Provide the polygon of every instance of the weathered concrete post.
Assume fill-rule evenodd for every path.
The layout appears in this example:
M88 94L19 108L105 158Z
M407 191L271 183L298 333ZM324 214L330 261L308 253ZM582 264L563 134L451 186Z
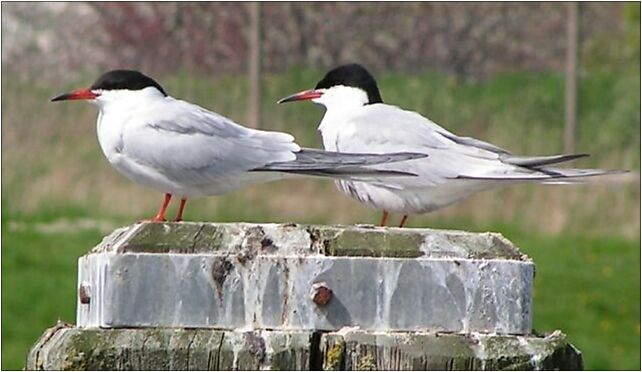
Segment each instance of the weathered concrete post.
M79 290L76 326L58 325L47 331L30 351L27 363L28 369L164 369L305 369L349 370L418 369L581 369L581 355L558 330L547 336L532 334L532 297L533 263L501 235L418 229L260 224L169 223L165 224L141 224L117 230L79 260Z

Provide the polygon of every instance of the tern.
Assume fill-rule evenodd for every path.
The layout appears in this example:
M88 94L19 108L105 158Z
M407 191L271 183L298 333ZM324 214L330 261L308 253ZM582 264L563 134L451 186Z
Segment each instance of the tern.
M621 172L596 169L574 169L549 167L553 165L583 157L588 154L568 154L548 156L515 156L505 149L474 138L457 136L420 114L384 103L375 79L366 68L358 64L346 64L331 70L319 81L314 89L302 91L283 98L278 103L310 100L325 107L326 111L317 130L321 132L324 148L330 151L384 153L402 151L425 153L427 157L394 164L394 169L418 175L406 178L392 177L379 184L369 184L353 180L336 180L337 187L343 193L367 205L383 211L380 225L385 226L389 211L403 214L400 227L406 223L409 214L418 214L431 212L459 201L477 192L491 189L517 182L562 183L574 183L579 178ZM377 169L388 169L388 165L378 165Z
M196 105L170 97L156 81L140 72L132 70L114 70L101 75L90 88L75 90L56 97L51 101L84 100L98 106L97 134L100 147L110 164L131 181L164 193L164 200L152 222L165 222L165 213L173 195L181 198L176 220L181 222L186 201L191 198L222 194L251 184L301 176L316 176L377 182L390 176L413 176L402 171L372 169L367 166L417 158L427 156L419 153L373 154L346 154L301 148L290 134L257 130L244 127L225 117Z

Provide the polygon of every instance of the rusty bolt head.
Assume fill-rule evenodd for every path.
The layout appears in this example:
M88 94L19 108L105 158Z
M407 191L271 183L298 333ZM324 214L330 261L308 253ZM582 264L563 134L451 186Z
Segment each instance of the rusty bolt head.
M89 284L85 282L82 282L78 290L78 296L81 304L89 304L90 302L91 297L90 288Z
M324 281L319 283L313 283L311 290L311 300L319 306L324 306L329 303L332 298L333 294L332 290L329 287Z

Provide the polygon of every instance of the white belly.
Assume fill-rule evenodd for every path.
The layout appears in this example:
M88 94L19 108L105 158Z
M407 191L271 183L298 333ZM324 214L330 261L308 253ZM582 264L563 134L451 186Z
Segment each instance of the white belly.
M386 188L362 182L340 181L336 182L338 189L343 193L373 208L404 214L418 214L431 212L457 202L477 192L496 187L498 183L482 180L453 179L445 183L433 186L400 190Z
M175 196L190 198L224 194L253 184L273 181L282 179L289 178L289 175L275 172L244 172L234 176L230 176L201 185L192 185L168 178L163 173L145 165L136 162L123 154L115 153L110 153L107 157L111 165L127 178L136 183L156 190L163 193L169 193Z

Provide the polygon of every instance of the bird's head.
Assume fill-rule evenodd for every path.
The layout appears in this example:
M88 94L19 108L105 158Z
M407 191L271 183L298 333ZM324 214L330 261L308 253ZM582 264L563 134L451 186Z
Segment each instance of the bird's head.
M163 88L153 79L137 71L131 70L113 70L103 74L88 88L77 89L53 98L51 102L69 100L84 100L101 106L109 102L125 102L135 100L138 98L152 96L167 96Z
M282 103L298 101L310 100L315 103L321 104L329 108L331 107L360 106L383 102L376 81L366 68L356 63L354 64L348 64L337 67L331 70L319 81L314 89L299 92L279 100L278 103Z

